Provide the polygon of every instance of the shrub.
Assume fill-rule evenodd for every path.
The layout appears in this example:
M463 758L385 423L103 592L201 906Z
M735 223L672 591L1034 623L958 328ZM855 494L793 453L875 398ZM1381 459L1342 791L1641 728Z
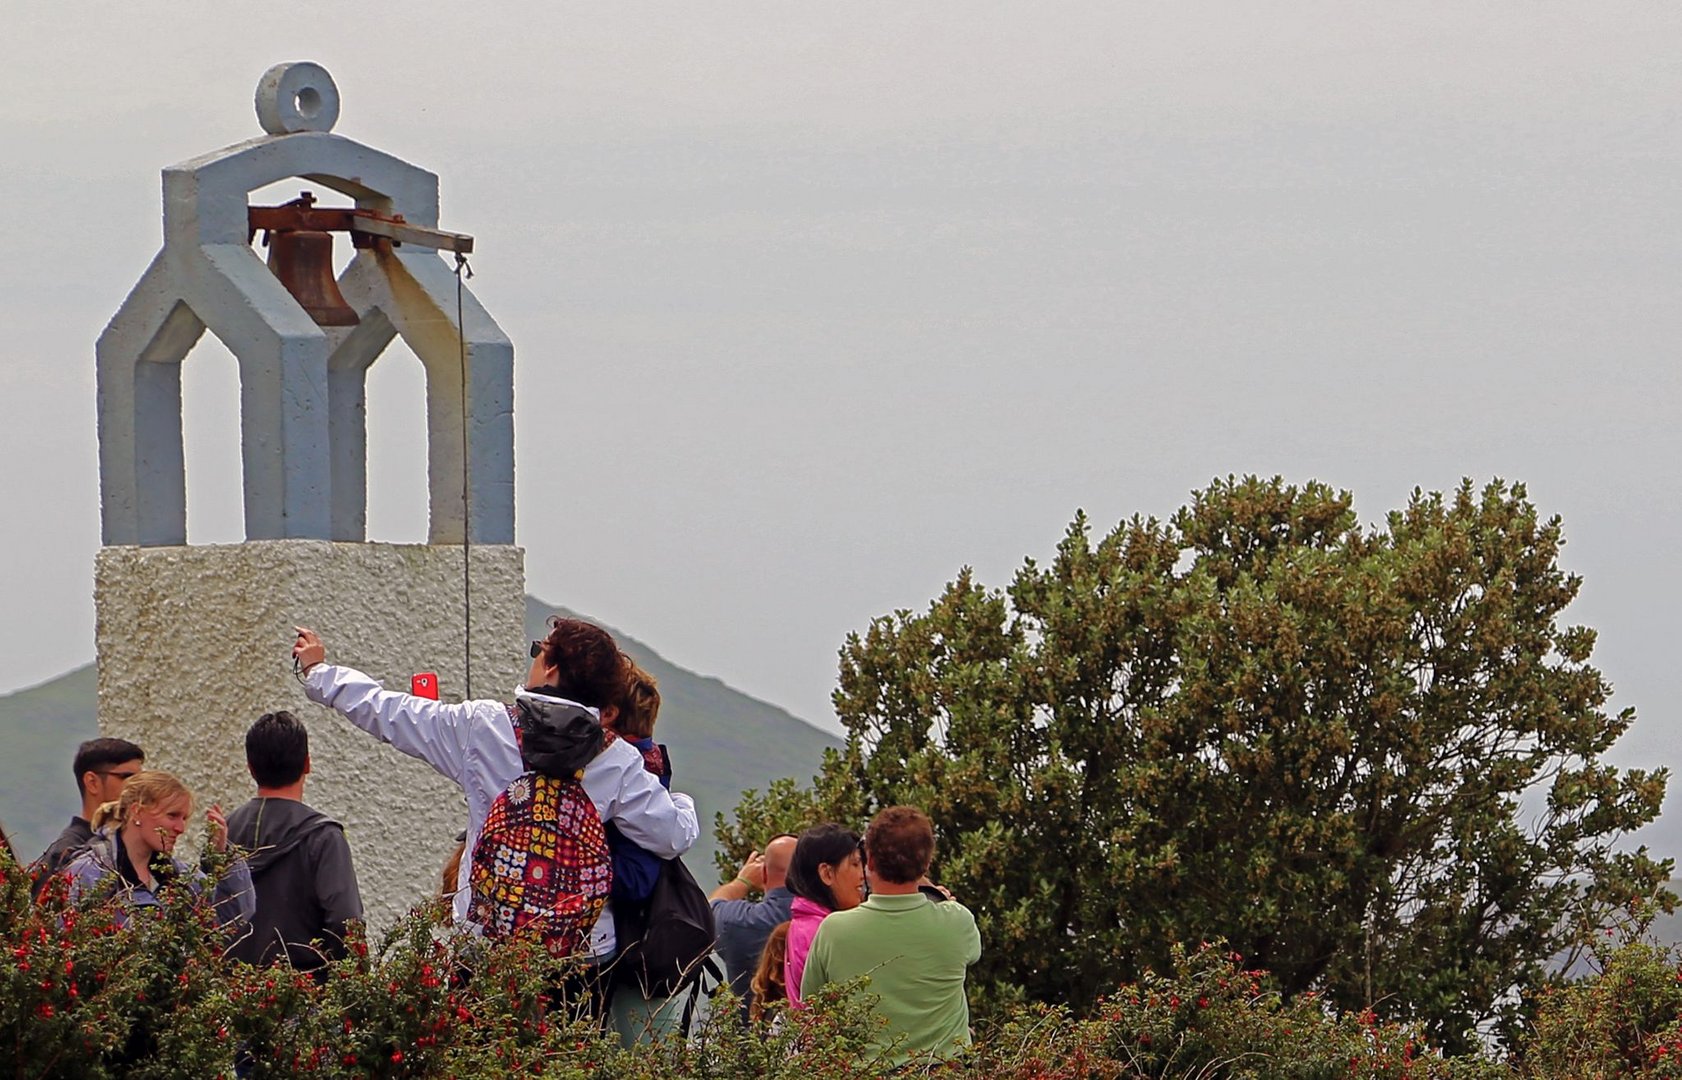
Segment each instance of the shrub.
M1523 1044L1521 1075L1532 1080L1612 1080L1616 1078L1682 1078L1682 969L1674 950L1635 939L1595 957L1600 971L1592 977L1547 987L1539 992L1533 1029Z
M1598 975L1554 986L1539 996L1515 1061L1443 1056L1416 1024L1388 1022L1369 1011L1342 1013L1310 993L1287 999L1268 975L1217 944L1169 949L1172 965L1107 993L1085 1016L1053 1003L1012 1009L981 1027L975 1045L950 1064L891 1072L868 1052L879 1025L867 983L828 988L775 1026L742 1027L726 994L691 1035L622 1049L616 1037L573 1015L565 965L520 942L494 944L438 928L435 910L419 909L376 943L353 935L348 955L312 977L282 968L256 969L223 960L227 938L186 890L165 891L165 903L119 929L111 907L94 895L68 904L60 888L32 906L24 871L0 854L0 1048L17 1078L231 1076L239 1055L247 1077L392 1078L543 1076L580 1080L729 1080L749 1076L781 1080L832 1080L926 1075L952 1080L1571 1080L1682 1078L1682 969L1671 951L1637 941L1605 950Z
M973 1075L1056 1080L1120 1077L1159 1080L1191 1076L1211 1080L1427 1080L1473 1076L1490 1065L1475 1059L1453 1064L1428 1047L1418 1026L1383 1023L1370 1011L1340 1017L1309 993L1285 1001L1264 971L1245 969L1239 956L1207 943L1192 952L1177 944L1171 950L1174 966L1168 974L1147 973L1140 981L1101 1000L1091 1019L1077 1020L1063 1007L1036 1007L1019 1013L981 1041L968 1060Z

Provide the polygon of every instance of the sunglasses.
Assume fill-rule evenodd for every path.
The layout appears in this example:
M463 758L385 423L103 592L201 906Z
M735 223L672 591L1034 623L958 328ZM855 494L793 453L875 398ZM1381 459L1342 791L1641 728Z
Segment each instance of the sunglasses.
M542 656L544 652L546 642L543 640L532 640L530 646L530 658L536 659Z
M138 774L140 770L132 771L98 771L99 776L114 777L124 782L132 778Z

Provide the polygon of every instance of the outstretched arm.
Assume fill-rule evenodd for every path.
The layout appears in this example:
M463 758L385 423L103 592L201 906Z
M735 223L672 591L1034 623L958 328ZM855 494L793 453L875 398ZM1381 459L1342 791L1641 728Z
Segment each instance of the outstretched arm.
M411 756L419 758L452 781L462 782L466 735L477 721L473 715L479 703L444 704L432 699L386 690L379 682L358 670L326 664L324 645L314 632L301 626L292 652L302 670L305 693L312 701L337 710L358 727Z

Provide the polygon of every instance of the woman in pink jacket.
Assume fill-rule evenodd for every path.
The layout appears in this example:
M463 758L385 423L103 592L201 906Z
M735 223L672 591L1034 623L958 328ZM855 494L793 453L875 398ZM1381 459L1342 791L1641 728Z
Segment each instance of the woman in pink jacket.
M823 918L833 911L849 910L862 904L864 876L860 836L835 823L824 823L808 830L799 837L787 876L787 886L794 895L790 910L791 924L788 932L785 977L789 1000L796 1007L801 1005L799 987L811 943Z

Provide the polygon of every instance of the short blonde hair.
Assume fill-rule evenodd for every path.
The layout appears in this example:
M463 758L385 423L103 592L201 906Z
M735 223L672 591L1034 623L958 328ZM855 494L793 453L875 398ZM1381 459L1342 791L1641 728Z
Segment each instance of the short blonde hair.
M182 780L172 774L156 770L145 770L126 780L119 799L101 805L95 813L90 823L94 829L99 829L114 821L120 826L129 818L135 808L153 808L182 797L188 802L190 815L193 796Z

